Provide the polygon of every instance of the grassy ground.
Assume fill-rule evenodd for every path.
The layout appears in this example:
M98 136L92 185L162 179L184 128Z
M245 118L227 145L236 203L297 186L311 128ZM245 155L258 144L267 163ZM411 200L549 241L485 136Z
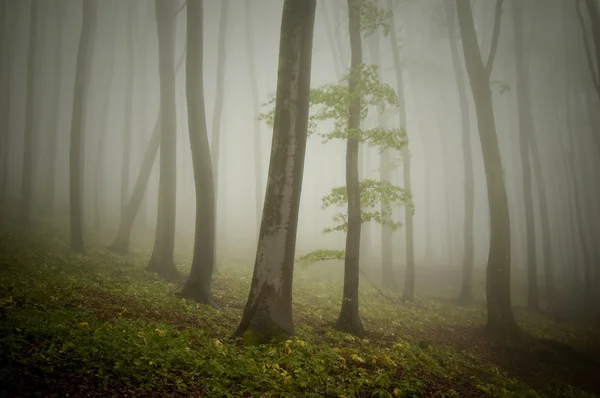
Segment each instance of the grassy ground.
M122 258L99 246L91 247L86 255L73 255L59 229L27 231L5 226L0 235L0 396L146 396L345 397L358 396L515 397L562 396L583 397L600 395L599 334L582 326L558 325L541 316L518 311L517 317L526 337L519 343L493 342L481 333L485 315L480 305L458 307L442 300L424 298L412 304L392 303L364 281L361 287L361 315L369 336L362 340L332 330L341 304L341 282L336 273L318 268L296 269L294 287L294 315L297 335L284 343L247 348L229 337L237 325L247 296L252 271L250 265L220 264L214 283L215 299L222 308L221 312L179 298L182 283L168 283L144 272L147 247ZM183 264L190 263L185 256L177 259Z

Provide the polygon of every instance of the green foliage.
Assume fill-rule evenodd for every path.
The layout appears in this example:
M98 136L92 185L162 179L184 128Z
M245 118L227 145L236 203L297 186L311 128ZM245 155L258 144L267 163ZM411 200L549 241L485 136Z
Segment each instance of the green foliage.
M372 179L366 179L360 182L361 222L365 222L374 221L380 224L387 225L395 230L402 225L399 223L395 223L391 220L392 212L392 205L399 205L403 204L414 209L410 192L387 181L376 180ZM333 188L330 194L322 198L324 208L332 206L342 207L346 205L348 200L347 188L345 186ZM334 216L334 221L339 224L331 228L326 228L323 232L328 233L334 231L347 231L347 215L341 213ZM378 210L374 209L379 203L387 203L390 205Z
M363 32L365 37L375 32L378 28L382 28L385 36L389 34L390 25L389 20L392 14L389 11L378 8L376 0L362 0L360 3L360 27Z
M222 264L214 282L214 294L222 308L222 312L177 297L182 285L165 282L143 271L147 251L120 258L90 241L90 249L87 255L71 255L66 238L57 238L39 228L30 235L0 233L0 396L99 396L280 397L365 396L396 397L435 396L477 396L483 392L497 397L592 396L575 387L550 378L547 390L535 392L525 383L514 379L489 361L489 356L478 356L476 344L457 349L443 339L465 329L483 325L485 315L479 306L459 307L424 298L417 304L399 306L382 299L375 290L361 285L361 300L364 319L378 340L359 339L329 328L338 313L341 299L341 283L323 278L327 270L297 272L294 282L297 329L295 338L266 345L244 345L228 337L239 321L252 274L252 268ZM539 315L525 314L519 320L527 330L537 335L563 339L573 344L595 337L588 331L560 327ZM319 256L341 260L344 252L323 252ZM189 263L191 253L186 252L181 262Z
M490 81L490 86L493 88L497 87L498 90L500 95L504 94L504 93L509 91L511 87L510 86L510 85L502 81L495 80L491 80L493 81Z
M296 260L302 265L308 265L317 262L337 260L337 261L345 259L345 251L341 250L318 249L300 257Z

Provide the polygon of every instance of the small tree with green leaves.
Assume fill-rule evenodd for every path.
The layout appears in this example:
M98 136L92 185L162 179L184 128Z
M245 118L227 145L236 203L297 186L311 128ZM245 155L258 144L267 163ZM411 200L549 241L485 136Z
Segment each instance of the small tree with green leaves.
M310 97L309 134L321 137L324 143L334 139L346 139L350 136L358 138L360 142L383 151L389 149L400 151L407 145L407 137L404 128L388 129L380 126L368 129L348 129L349 105L359 94L361 101L361 122L377 109L397 110L397 95L389 85L379 82L377 66L361 64L358 68L352 70L335 84L327 84L311 90ZM404 204L414 209L410 192L387 181L372 179L365 179L360 182L361 222L375 222L388 225L395 230L401 226L399 222L392 222L391 208ZM319 249L302 256L297 260L304 265L320 261L344 260L344 251ZM346 186L332 188L331 193L322 198L322 208L337 207L342 208L347 205L348 197ZM324 229L324 233L339 231L347 232L347 213L340 212L334 216L335 225ZM268 112L260 114L259 118L272 126L274 114L273 106L275 99L273 98L262 106L271 108ZM359 90L354 94L348 89L348 81L355 74L359 74ZM332 130L323 132L318 129L319 125L327 121L333 121L334 125ZM381 202L389 205L380 207Z

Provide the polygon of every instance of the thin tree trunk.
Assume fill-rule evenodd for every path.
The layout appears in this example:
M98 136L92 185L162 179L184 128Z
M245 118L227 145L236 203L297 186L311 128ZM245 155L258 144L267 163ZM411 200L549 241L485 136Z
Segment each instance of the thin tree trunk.
M27 69L26 100L25 127L23 156L22 171L21 194L19 218L24 224L31 224L31 208L32 198L34 162L34 138L35 100L34 96L35 92L35 72L37 52L38 4L39 6L39 0L31 0L30 11L30 29Z
M0 3L0 98L0 154L1 158L0 167L0 221L4 212L4 204L7 176L8 178L8 152L10 128L11 75L11 64L10 62L12 49L11 42L11 26L9 22L8 0L1 0Z
M363 336L365 332L359 313L359 264L360 254L361 220L360 188L358 175L359 165L359 138L349 135L347 139L346 156L346 183L348 199L348 224L346 237L345 256L343 298L341 310L336 325L336 329L359 336ZM347 0L349 16L349 32L351 48L351 71L349 81L349 90L353 100L349 107L348 131L356 131L360 126L360 118L361 100L358 94L360 80L360 67L362 63L362 42L360 28L360 0Z
M147 268L148 272L155 272L166 278L174 278L179 276L174 261L174 249L176 214L176 189L177 185L176 160L177 131L176 110L176 96L174 60L175 25L173 16L178 5L170 0L155 0L155 11L158 34L159 60L161 133L160 154L160 167L159 190L156 232L153 251Z
M82 27L79 44L77 59L71 128L70 147L70 219L71 247L75 252L84 252L83 221L83 176L84 164L83 160L84 152L84 137L87 113L87 105L91 74L94 35L96 27L96 0L84 0L82 14Z
M474 26L470 0L456 0L457 11L465 61L474 100L486 176L490 218L490 246L488 259L486 292L487 300L487 330L498 335L509 336L518 333L518 328L512 312L510 289L511 245L509 208L502 163L494 118L493 102L490 84L490 74L492 67L493 53L488 58L488 63L484 65L481 56ZM498 37L502 0L498 0L496 13L495 32L494 37Z
M245 4L247 45L248 63L250 74L250 82L252 87L253 103L254 145L254 160L256 184L255 194L256 214L256 218L257 232L260 227L264 193L263 189L262 172L261 135L260 123L258 116L260 112L259 106L260 102L257 83L256 81L257 77L255 68L254 55L255 46L254 45L251 6L251 0L246 0Z
M471 142L471 130L469 106L466 88L466 84L461 64L459 59L458 44L458 39L456 33L455 10L451 2L445 1L444 3L447 22L451 54L456 81L461 115L462 144L464 163L464 187L465 209L465 218L463 228L463 241L464 245L463 254L463 268L461 290L459 297L461 303L467 304L473 302L473 273L474 251L474 175Z
M190 273L182 292L183 297L191 298L199 302L216 307L213 301L211 288L215 257L215 235L216 207L213 175L205 111L203 76L203 0L189 1L187 7L187 53L186 76L186 94L188 109L195 112L188 112L189 135L196 193L196 209L194 250Z
M522 4L518 2L513 2L513 22L515 41L515 52L517 80L517 97L519 132L520 157L521 163L524 201L526 236L527 264L528 290L527 305L530 310L539 311L538 285L537 278L537 262L535 228L534 209L533 205L530 148L534 126L533 116L531 112L530 93L528 83L528 72L525 57L523 26L522 16L523 12Z
M121 170L121 217L126 210L129 194L130 171L131 155L132 120L133 94L135 62L135 54L133 44L134 21L135 15L134 3L128 3L128 13L126 35L125 41L126 45L125 50L127 55L126 68L126 81L124 105L124 123L122 149Z
M403 296L403 300L408 301L414 300L415 290L415 270L414 247L414 230L413 211L411 206L404 206L404 213L405 242L406 254L406 261L405 280ZM399 124L401 128L406 128L406 109L404 95L404 82L402 74L402 66L400 60L400 54L397 35L396 33L397 29L393 13L393 4L392 0L387 1L388 10L391 14L390 19L390 38L397 84L397 93L399 104ZM404 190L412 193L411 168L411 153L409 148L410 142L402 149L402 165Z
M294 333L292 313L292 286L296 238L308 127L309 99L313 34L316 5L316 0L284 0L279 55L278 80L272 143L264 209L251 288L241 321L234 335L243 336L247 343L258 343L276 339L282 339Z

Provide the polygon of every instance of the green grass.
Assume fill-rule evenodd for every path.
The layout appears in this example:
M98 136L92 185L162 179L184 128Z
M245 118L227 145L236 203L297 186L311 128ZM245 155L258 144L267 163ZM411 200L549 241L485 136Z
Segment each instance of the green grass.
M296 269L294 285L295 337L277 345L247 346L229 337L238 324L248 291L252 272L251 265L220 264L214 283L214 295L221 312L180 298L181 283L168 283L144 271L148 248L121 257L99 246L92 246L86 255L73 254L59 231L54 229L26 232L14 227L0 236L0 394L26 396L112 396L116 395L141 396L349 397L492 396L501 397L590 396L599 391L593 376L598 367L577 356L530 344L515 346L489 341L479 332L486 318L480 305L461 307L427 297L411 304L391 303L364 281L361 287L361 316L368 331L367 339L360 339L332 330L341 304L341 281L335 272L319 270L318 266ZM597 349L598 334L587 328L556 324L540 315L517 313L520 324L529 336L558 340L582 350ZM183 254L177 261L187 265L190 259ZM544 352L551 358L539 359Z

